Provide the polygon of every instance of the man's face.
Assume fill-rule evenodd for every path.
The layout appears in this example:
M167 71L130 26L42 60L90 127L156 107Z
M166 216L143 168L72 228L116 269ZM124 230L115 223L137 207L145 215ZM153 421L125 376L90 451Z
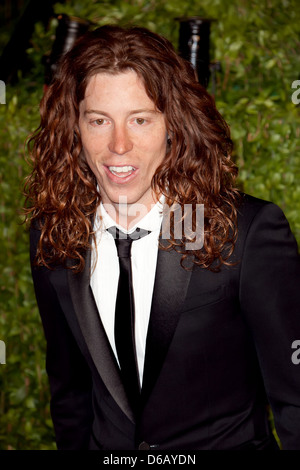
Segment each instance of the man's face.
M157 168L163 160L166 154L167 136L164 115L155 109L155 105L147 95L143 84L135 72L130 71L115 75L101 73L92 77L87 87L84 100L80 104L79 126L84 153L88 164L97 179L103 203L117 207L120 197L126 197L129 205L137 203L143 204L149 212L154 200L151 188L151 180Z

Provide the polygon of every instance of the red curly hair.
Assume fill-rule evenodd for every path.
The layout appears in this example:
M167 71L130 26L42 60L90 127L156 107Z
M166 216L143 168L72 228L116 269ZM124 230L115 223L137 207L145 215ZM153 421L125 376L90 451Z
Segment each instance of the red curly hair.
M63 58L52 83L46 91L40 105L41 122L39 127L31 137L28 146L33 164L32 172L25 185L27 220L42 230L36 258L37 265L63 264L70 258L77 261L76 270L81 271L84 266L84 255L94 239L93 226L94 216L101 199L96 180L84 157L78 123L80 102L84 99L86 88L92 76L102 72L116 74L129 70L134 70L142 80L148 95L165 117L171 142L164 160L153 176L152 187L156 194L165 194L167 204L204 204L205 212L204 248L192 253L194 263L206 268L217 269L222 263L226 263L233 250L237 232L236 226L238 193L235 183L237 168L230 158L232 143L228 126L217 110L213 99L198 82L191 64L178 56L170 42L166 39L144 28L121 28L117 26L103 26L82 36ZM182 261L187 257L184 240L175 241L171 233L169 246L182 251Z

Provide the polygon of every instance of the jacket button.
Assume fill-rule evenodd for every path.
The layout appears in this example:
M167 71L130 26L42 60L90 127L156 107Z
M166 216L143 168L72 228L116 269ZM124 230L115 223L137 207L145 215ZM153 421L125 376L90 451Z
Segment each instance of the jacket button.
M150 445L146 442L144 441L140 443L138 447L138 450L150 450Z

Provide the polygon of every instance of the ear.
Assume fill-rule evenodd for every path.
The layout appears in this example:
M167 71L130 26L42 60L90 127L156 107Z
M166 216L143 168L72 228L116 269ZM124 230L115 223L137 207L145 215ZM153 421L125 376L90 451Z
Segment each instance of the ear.
M167 144L170 145L172 144L172 132L168 131L170 132L167 132Z

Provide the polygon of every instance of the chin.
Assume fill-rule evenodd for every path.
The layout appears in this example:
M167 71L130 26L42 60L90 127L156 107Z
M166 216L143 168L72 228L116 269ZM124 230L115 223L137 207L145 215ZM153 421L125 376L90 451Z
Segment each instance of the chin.
M143 196L142 194L132 194L124 192L125 193L121 193L116 196L115 195L109 200L114 204L125 204L130 205L134 204L139 203L139 202Z

